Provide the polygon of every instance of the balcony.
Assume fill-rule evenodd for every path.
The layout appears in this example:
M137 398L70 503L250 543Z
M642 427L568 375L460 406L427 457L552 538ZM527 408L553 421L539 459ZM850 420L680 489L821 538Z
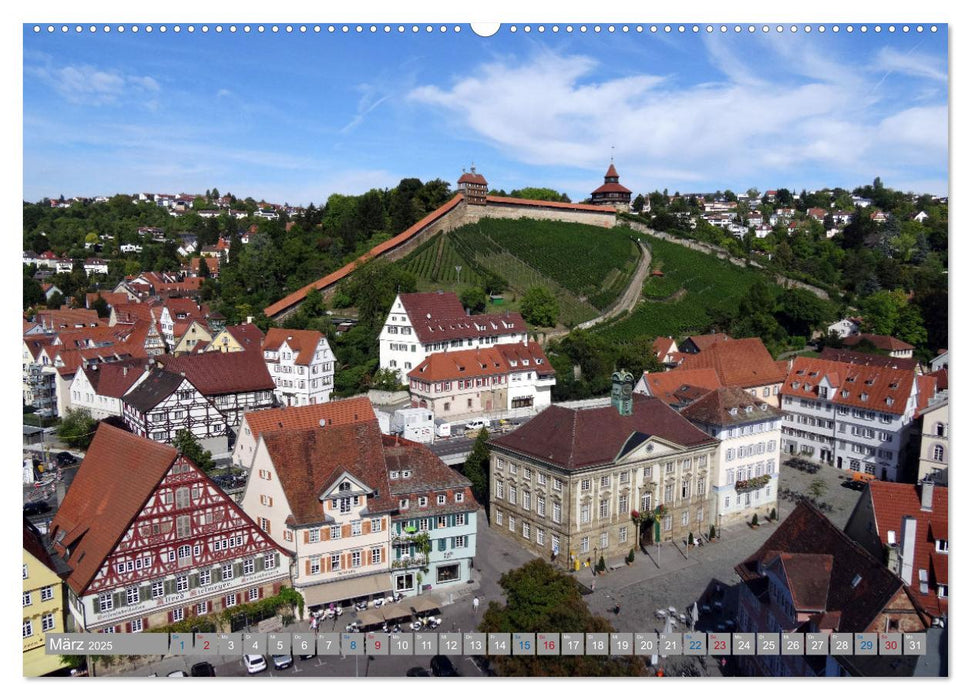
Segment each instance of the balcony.
M392 560L391 567L393 570L423 567L427 565L427 561L425 557L416 554L415 556Z

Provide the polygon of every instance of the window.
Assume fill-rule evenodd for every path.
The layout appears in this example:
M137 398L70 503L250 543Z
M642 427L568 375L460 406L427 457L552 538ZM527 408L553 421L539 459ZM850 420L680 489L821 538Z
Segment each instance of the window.
M351 524L351 536L360 536L363 531L363 525L362 521L353 521Z
M339 554L332 554L330 561L330 571L337 571L341 570L341 558Z
M183 487L176 490L175 495L176 508L182 509L184 508L188 508L190 503L189 494L189 490L187 487Z
M554 501L552 505L552 518L554 523L561 523L561 503L558 501Z
M682 516L681 521L682 526L686 526L688 523L689 516L687 510L686 510L682 512Z
M23 592L22 597L23 607L29 607L32 603L32 595L30 591L25 591L27 592Z
M183 592L189 589L189 577L186 575L180 575L176 577L176 588L177 592Z
M207 569L199 572L199 585L204 586L211 584L211 571Z
M237 593L231 593L226 596L226 607L232 607L237 605Z
M409 505L409 499L405 498L403 499L399 499L399 508L400 510L404 510L408 509Z
M339 498L340 512L341 514L345 514L351 511L351 498Z
M137 604L139 601L139 589L135 586L131 586L126 588L126 603L129 605Z
M619 539L620 543L626 543L628 538L628 526L622 526L619 530Z
M641 494L641 511L645 513L650 511L652 507L652 494L650 492Z
M607 532L602 532L600 538L600 545L601 549L606 549L608 546L609 540Z
M372 547L370 551L371 555L371 564L380 564L382 560L382 551L381 547Z
M529 491L522 491L522 507L527 511L531 509L531 495Z
M48 601L53 599L53 586L46 586L41 589L41 601Z
M142 632L144 627L143 619L139 618L131 621L131 632L135 633Z
M941 445L935 445L933 449L933 459L937 461L944 461L944 447Z
M243 575L249 575L255 573L255 560L251 558L244 560L243 565Z
M516 475L518 472L518 465L514 462L510 462L509 465L509 473L512 475Z
M669 484L665 486L664 495L664 503L671 503L673 500L673 484Z
M609 499L601 499L599 506L599 519L605 519L609 518Z
M187 545L183 545L178 548L178 559L180 560L180 564L184 561L191 560L191 547Z
M111 593L101 593L99 596L99 612L105 612L113 609L113 599ZM29 593L25 593L25 599L29 602ZM25 605L30 603L26 602Z
M426 507L427 505L427 497L422 496L418 496L418 507Z
M33 629L31 620L23 620L23 638L27 638L33 636Z
M581 491L589 491L591 487L591 481L589 478L581 479Z
M558 479L553 478L553 490L556 491L561 491L562 489L562 482Z
M522 536L526 539L530 539L531 535L530 534L530 525L527 521L523 521L522 526Z
M526 480L531 480L532 478L532 470L528 467L524 467L523 470L523 479Z
M313 528L307 531L308 539L308 543L316 543L320 541L320 530L316 529L317 528Z
M209 601L201 601L196 606L196 615L204 615L208 614L209 610Z
M460 492L456 492L458 493L455 493L455 502L458 503L464 502L464 493Z
M362 560L362 555L361 551L355 551L351 553L351 567L360 567Z
M518 502L517 495L517 490L514 486L510 485L509 488L509 499L510 503L515 504Z
M673 519L671 515L668 515L664 517L662 524L663 531L669 531L672 529L672 525Z
M589 502L581 505L580 514L580 523L586 523L590 522L591 518L590 506Z
M180 607L173 610L171 614L172 614L172 618L173 622L183 621L184 617L184 609Z
M457 521L455 522L456 526L464 526L467 524L466 513L459 513L455 516Z
M603 475L600 480L600 488L608 488L610 485L610 475Z
M155 581L152 583L151 592L152 598L158 598L164 596L164 581Z
M444 494L441 494L437 495L436 500L437 505L444 505L446 502L446 495Z
M222 581L230 580L234 577L233 566L230 562L222 566Z
M697 494L703 496L706 492L706 481L705 477L699 477L697 484Z
M448 527L447 516L441 515L443 516L438 516L437 521L436 528L440 529Z
M546 499L542 496L537 496L537 514L541 517L546 517Z
M589 537L585 537L581 538L580 549L581 553L586 553L590 552Z
M629 508L629 496L626 494L622 494L619 498L619 509L618 507L619 514L624 514L628 512Z
M370 521L370 531L373 533L382 531L383 527L383 522L381 518L372 518Z
M508 527L510 532L514 532L515 530L515 519L512 515L511 517L510 515L508 523Z
M545 473L541 472L537 472L537 484L541 486L545 486L547 482L547 478Z
M28 577L28 566L25 564L23 564L23 578L25 581Z
M276 568L277 563L276 556L276 552L271 552L264 555L264 570L271 570Z
M176 517L176 529L177 537L181 538L190 536L191 532L191 516L187 515L181 515Z
M496 517L496 525L500 527L503 523L503 514L501 510L497 510L495 515Z
M315 575L320 573L321 567L320 559L316 557L309 560L309 571L310 575Z

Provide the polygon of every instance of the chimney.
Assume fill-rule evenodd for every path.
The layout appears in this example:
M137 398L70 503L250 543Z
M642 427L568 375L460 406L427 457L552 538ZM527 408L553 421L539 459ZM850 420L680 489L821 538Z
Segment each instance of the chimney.
M900 567L899 576L907 586L912 585L914 568L914 556L916 540L917 526L917 520L912 516L906 515L902 517L900 531L901 535L900 550Z
M925 512L933 512L933 502L934 482L928 479L920 483L921 510Z
M251 316L247 316L246 321L247 324L252 324L253 322L253 317Z

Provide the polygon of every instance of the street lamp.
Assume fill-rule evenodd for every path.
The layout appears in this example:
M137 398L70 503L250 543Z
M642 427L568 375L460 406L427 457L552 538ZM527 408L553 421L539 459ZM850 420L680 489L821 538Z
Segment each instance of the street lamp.
M456 265L455 267L457 274L457 285L460 284L460 274L462 267L461 265Z

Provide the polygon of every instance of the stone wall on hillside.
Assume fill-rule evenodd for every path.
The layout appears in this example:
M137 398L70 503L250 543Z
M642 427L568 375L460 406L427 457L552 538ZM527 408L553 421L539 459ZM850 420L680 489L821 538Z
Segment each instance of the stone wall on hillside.
M483 218L499 218L516 219L525 218L539 220L569 222L610 228L614 226L617 220L614 212L598 212L560 208L547 208L535 205L521 205L489 204L485 206L465 206L465 213L466 223L474 223Z

